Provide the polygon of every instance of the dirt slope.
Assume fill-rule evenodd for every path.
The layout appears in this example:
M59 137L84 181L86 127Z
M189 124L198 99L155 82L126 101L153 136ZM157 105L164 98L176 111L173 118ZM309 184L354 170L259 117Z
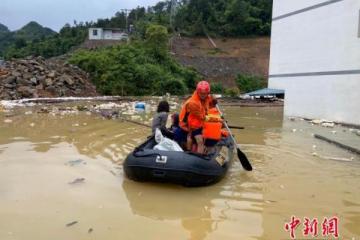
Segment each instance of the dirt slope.
M221 82L227 87L234 86L236 75L240 73L244 73L258 75L268 78L268 72L270 49L270 38L266 37L256 38L250 38L234 39L236 38L213 39L217 46L215 49L207 38L180 38L173 39L171 46L172 51L177 60L184 65L193 67L199 71L204 77L212 81Z

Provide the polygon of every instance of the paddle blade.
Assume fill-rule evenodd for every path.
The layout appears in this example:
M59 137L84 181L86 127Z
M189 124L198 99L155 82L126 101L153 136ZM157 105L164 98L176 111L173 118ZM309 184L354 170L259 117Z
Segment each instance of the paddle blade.
M241 164L246 171L252 171L252 167L249 161L246 156L239 148L238 146L237 148L237 154Z

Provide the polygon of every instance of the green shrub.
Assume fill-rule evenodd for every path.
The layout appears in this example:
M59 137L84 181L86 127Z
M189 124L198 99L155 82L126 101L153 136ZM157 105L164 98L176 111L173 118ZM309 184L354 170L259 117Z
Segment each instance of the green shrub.
M229 88L225 90L225 94L226 96L235 97L239 96L240 92L238 88L236 87L232 87L234 88Z
M162 95L168 92L174 95L182 95L195 88L196 81L199 80L199 75L192 69L183 67L174 60L167 51L164 51L154 43L148 42L157 39L162 39L164 45L168 40L163 39L165 31L164 27L152 26L147 34L152 34L151 38L144 41L135 41L129 44L124 44L92 51L87 50L83 50L75 52L70 59L69 62L78 66L89 73L92 80L100 93L108 95L136 95L140 96L147 95Z
M237 77L236 81L237 85L240 90L241 93L245 93L257 90L263 88L265 88L267 84L264 78L259 76L249 75L243 74L239 74Z
M224 92L224 88L222 84L220 83L211 83L211 92L215 94L222 94Z
M164 82L161 83L162 87L162 95L164 95L166 93L171 93L172 95L176 95L180 96L185 95L188 91L186 87L184 82L180 80L174 79L170 80L168 80Z

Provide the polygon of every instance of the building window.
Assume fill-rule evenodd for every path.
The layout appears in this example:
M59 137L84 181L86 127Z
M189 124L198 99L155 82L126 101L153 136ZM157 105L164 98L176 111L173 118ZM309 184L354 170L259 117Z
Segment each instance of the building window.
M97 36L98 34L98 30L93 30L93 36Z

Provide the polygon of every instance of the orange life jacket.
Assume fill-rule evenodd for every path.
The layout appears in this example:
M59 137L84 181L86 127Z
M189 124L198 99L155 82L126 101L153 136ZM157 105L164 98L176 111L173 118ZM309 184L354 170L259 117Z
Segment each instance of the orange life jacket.
M203 138L205 139L220 140L222 135L222 121L220 113L216 108L212 108L210 109L209 109L207 117L208 120L204 122L203 127L203 132L202 130Z
M202 101L198 95L196 91L193 94L183 105L179 115L179 123L180 127L186 131L190 131L203 127L204 120L210 105L211 100L212 102L212 97L209 95L206 99Z

